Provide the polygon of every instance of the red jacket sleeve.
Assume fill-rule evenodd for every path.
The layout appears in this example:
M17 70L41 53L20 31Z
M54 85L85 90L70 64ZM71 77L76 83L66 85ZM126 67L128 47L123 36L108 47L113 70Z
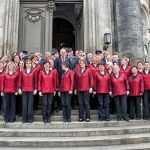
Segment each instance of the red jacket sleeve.
M19 82L19 74L20 73L16 72L17 73L16 82L16 92L18 92Z
M93 76L91 70L89 68L89 79L90 83L88 84L90 84L90 88L93 88L94 87Z
M128 81L125 75L124 74L125 83L126 91L129 91L130 90Z
M71 70L69 75L70 79L70 90L73 91L74 89L74 72L72 71Z
M39 80L38 85L38 91L41 91L41 87L42 79L42 72L40 72L39 76L38 80L39 78L38 82Z
M144 93L144 81L142 75L139 76L141 77L140 84L140 89L141 87L140 92L143 93Z
M37 76L37 71L34 71L33 80L34 78L34 89L37 89L37 85L38 87L37 82L37 78L38 74Z
M5 80L5 72L2 78L2 83L1 88L1 92L4 92L4 88Z
M112 75L110 75L110 79L109 86L110 92L113 92L112 83Z
M19 78L19 89L23 88L22 87L23 74L23 72L21 72Z
M94 89L92 90L96 91L96 87L97 79L97 72L94 76L94 82L95 80L94 85Z

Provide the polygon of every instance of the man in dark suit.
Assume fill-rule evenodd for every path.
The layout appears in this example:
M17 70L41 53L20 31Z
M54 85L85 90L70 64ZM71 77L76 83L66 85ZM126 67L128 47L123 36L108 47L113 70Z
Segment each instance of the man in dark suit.
M103 54L104 57L103 57L101 61L102 61L102 64L103 62L106 66L107 61L108 53L109 55L108 51L104 51Z
M22 60L24 61L28 60L28 56L27 55L28 51L22 50Z
M62 70L62 63L64 62L68 62L69 64L69 66L71 66L71 62L70 58L69 58L66 56L67 54L65 49L63 47L60 51L60 54L61 56L55 59L54 62L54 68L57 69L59 77L59 83L60 83L62 75L64 72L64 70ZM57 113L60 109L61 111L61 102L59 98L59 101L57 103L57 111L56 109ZM71 67L70 68L71 70Z
M41 65L43 65L43 64L45 61L46 60L42 58L42 54L39 52L35 53L35 54L38 58L38 62L37 63Z

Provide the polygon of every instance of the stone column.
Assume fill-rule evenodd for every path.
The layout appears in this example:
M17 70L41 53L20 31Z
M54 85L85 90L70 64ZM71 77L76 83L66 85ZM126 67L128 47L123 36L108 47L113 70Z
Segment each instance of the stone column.
M2 51L3 39L3 35L4 21L4 13L5 5L5 1L4 0L0 0L0 5L1 3L0 8L0 56L2 56Z
M5 10L4 17L5 15L4 24L4 32L3 36L4 34L3 43L3 54L7 54L10 55L14 52L16 51L17 53L18 41L18 36L19 20L19 15L20 1L18 0L6 0L5 3Z
M95 19L96 12L95 14L96 10L95 8L96 2L96 0L84 0L83 9L84 25L84 50L85 52L89 52L94 53L92 52L96 50L96 44L97 46L96 41L97 43L96 36L97 36L96 33L96 17Z
M56 10L55 3L53 1L49 1L48 6L47 4L47 9L49 12L49 39L48 37L49 41L49 47L48 45L49 50L48 51L52 52L52 40L53 26L53 11Z
M114 21L115 23L115 31L117 36L116 40L119 53L121 57L123 56L127 56L131 57L131 61L136 64L138 62L136 61L143 60L144 58L144 50L143 33L142 18L141 13L141 9L140 0L113 0L113 3L115 10L114 14L116 17Z
M90 52L94 53L96 49L97 50L103 50L104 42L104 34L107 33L111 33L111 21L110 4L110 0L105 0L105 2L102 0L84 0L84 15L83 13L84 21L84 51L86 52ZM111 46L109 44L109 52L113 51L112 50Z

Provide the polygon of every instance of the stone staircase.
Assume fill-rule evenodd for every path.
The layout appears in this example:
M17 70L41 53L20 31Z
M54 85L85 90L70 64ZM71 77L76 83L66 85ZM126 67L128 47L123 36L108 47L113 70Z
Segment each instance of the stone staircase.
M100 122L96 121L98 120L97 110L91 110L91 120L89 123L85 122L78 122L78 110L72 110L71 123L63 123L62 112L55 113L55 115L51 118L52 124L44 124L42 120L42 111L38 110L35 114L35 121L31 124L28 123L24 124L21 123L21 117L17 117L16 123L12 123L4 124L2 115L0 118L0 150L14 150L12 149L19 150L32 150L37 149L35 150L41 149L45 150L49 149L58 150L92 150L90 149L99 150L117 150L115 149L122 150L133 149L146 150L150 149L150 121L142 120L137 121L132 119L130 122L123 121L117 122L115 115L111 115L111 121L107 122L106 121ZM39 110L41 107L39 105Z

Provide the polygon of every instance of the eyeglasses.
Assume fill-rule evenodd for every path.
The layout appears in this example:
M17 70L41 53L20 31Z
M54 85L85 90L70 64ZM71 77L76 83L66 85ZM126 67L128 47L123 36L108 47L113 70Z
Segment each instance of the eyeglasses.
M25 63L28 64L32 64L30 63Z

